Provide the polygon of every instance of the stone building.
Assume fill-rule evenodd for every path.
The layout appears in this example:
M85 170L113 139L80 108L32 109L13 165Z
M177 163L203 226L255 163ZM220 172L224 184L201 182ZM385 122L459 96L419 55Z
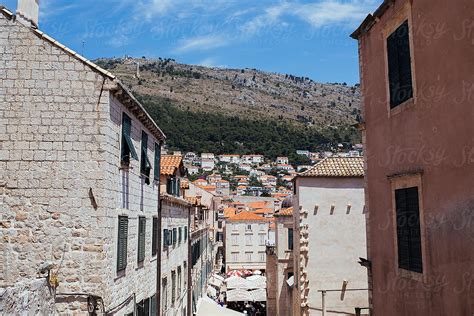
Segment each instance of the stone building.
M4 8L0 9L0 277L0 314L30 313L34 314L71 313L86 314L87 310L121 315L134 312L148 312L156 307L156 253L159 179L159 147L165 136L142 106L114 75L104 70L37 29L38 6L35 0L20 1L19 11L16 16Z
M294 267L293 314L298 315L330 315L355 314L357 308L365 308L363 313L367 315L368 301L367 269L358 264L359 258L366 258L366 227L364 207L364 173L362 157L331 157L323 160L308 170L297 175L295 182L294 210L299 210L294 212Z
M267 285L267 315L289 316L294 315L292 311L294 279L293 234L294 223L293 214L293 207L283 208L274 215L275 221L275 243L267 243L266 269Z
M159 231L162 231L160 244L161 248L160 254L157 262L161 262L159 274L161 279L161 285L159 293L160 306L159 315L188 315L189 310L188 303L188 297L191 291L188 280L189 270L189 261L188 254L190 242L190 220L191 204L185 199L184 182L185 171L181 155L163 155L161 158L161 168L160 213L161 221Z
M366 191L368 215L368 260L372 292L371 305L374 315L474 315L474 288L472 284L474 274L473 227L474 209L474 58L474 26L473 22L474 2L470 0L447 1L443 0L385 0L373 14L369 14L352 36L358 40L361 82L363 100L361 125L366 155Z
M268 230L270 219L257 215L253 212L243 211L227 219L226 220L224 236L225 240L225 261L226 271L235 270L258 270L265 271L266 267L266 241L268 238Z

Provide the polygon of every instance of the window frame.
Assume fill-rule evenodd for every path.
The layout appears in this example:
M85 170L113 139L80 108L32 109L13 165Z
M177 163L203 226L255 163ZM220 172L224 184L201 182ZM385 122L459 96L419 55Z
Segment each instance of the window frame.
M140 170L140 175L146 178L145 179L146 184L150 184L150 174L152 166L147 154L148 152L148 134L143 130L142 129L141 138L141 149Z
M131 158L138 160L138 156L131 137L132 131L132 121L131 117L124 112L122 112L121 146L120 149L120 160L122 166L130 166L130 162Z
M391 20L387 21L381 32L381 36L383 40L385 67L384 79L386 82L386 102L387 116L389 118L402 112L407 109L411 108L417 104L417 95L416 72L415 73L416 65L416 61L414 51L414 41L412 24L413 25L411 9L411 4L407 1L394 16ZM412 84L412 89L413 97L391 109L390 102L390 94L388 64L388 56L387 39L405 20L408 20L409 38Z
M158 219L157 217L153 217L152 220L152 257L154 257L157 255L158 251Z
M146 255L146 217L142 216L138 216L138 230L137 239L138 243L137 250L137 262L138 264L142 264L144 262Z
M422 176L423 172L418 172L394 175L387 178L390 180L391 189L392 209L391 208L392 218L392 224L393 235L392 235L394 247L393 248L393 262L397 277L404 277L426 283L429 272L429 256L427 253L428 249L426 247L426 237L424 217L423 194ZM417 272L404 269L399 267L398 248L397 225L397 219L395 194L395 190L409 188L411 187L418 187L418 199L419 213L420 235L422 262L422 273Z
M287 249L289 250L293 250L294 248L294 232L293 228L287 228Z
M160 144L155 142L154 163L155 161L154 170L154 180L158 182L160 181L160 177L161 159L161 148Z
M118 272L125 271L127 266L128 256L127 254L128 250L128 227L129 221L128 216L118 216L117 239L117 262L116 271ZM124 220L126 223L125 235L121 237L121 220ZM122 263L120 259L121 253L123 253L124 257L123 261ZM121 243L124 241L125 239L125 243Z

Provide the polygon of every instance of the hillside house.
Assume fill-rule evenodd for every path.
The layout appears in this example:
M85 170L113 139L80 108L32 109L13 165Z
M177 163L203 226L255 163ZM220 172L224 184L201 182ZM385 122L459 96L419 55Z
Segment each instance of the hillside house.
M289 161L288 157L277 157L276 160L277 165L288 165L289 163Z

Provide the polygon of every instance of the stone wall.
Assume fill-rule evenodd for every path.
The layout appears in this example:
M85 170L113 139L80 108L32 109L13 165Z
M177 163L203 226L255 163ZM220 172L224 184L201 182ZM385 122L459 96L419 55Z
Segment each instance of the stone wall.
M85 294L97 295L103 299L106 310L116 307L134 295L137 302L155 293L156 258L151 257L152 217L157 215L158 193L156 182L146 185L139 173L139 161L132 160L130 170L120 169L121 114L126 111L132 119L132 138L139 157L142 125L123 105L112 97L110 89L115 86L111 80L57 46L41 38L31 29L0 13L0 252L0 286L2 293L0 304L3 314L25 312L51 314L57 312L86 312ZM118 215L129 215L128 263L126 271L118 276L116 271L117 229ZM137 216L146 216L146 254L143 266L137 264ZM46 283L45 275L38 272L44 262L49 262L60 283L56 290L56 305ZM148 157L153 161L155 139L148 130ZM131 312L134 304L128 303L119 313ZM82 293L76 297L63 295L71 293ZM123 201L126 196L128 201L126 206Z

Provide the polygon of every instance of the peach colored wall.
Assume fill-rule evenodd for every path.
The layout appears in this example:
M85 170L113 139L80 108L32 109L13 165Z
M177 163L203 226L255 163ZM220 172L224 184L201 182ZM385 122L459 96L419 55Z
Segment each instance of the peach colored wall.
M369 258L372 262L373 284L373 315L474 315L474 309L474 18L474 0L425 0L407 1L397 0L384 14L368 33L359 38L361 81L364 108L367 174L368 207L369 211L368 232ZM422 225L425 270L422 281L397 276L398 264L395 258L395 228L393 219L391 183L386 176L401 173L408 173L421 169L423 214ZM415 102L400 110L390 113L388 109L385 39L383 34L388 32L394 21L405 14L408 18L410 25L414 95Z

